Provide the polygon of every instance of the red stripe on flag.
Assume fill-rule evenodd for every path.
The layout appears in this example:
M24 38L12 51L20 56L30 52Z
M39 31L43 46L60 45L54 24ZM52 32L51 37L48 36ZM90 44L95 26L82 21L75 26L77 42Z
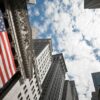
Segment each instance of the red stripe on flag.
M0 67L0 74L3 85L5 84L5 81L2 70L1 69L1 65Z
M5 80L1 69L1 65L0 68L0 74L1 80L3 84L1 85L5 84ZM0 56L1 54L1 43L0 45ZM1 36L1 32L0 34Z
M15 72L16 70L16 69L14 61L14 56L12 54L11 47L8 37L7 32L5 32L6 37L9 49L9 50L11 57L14 69ZM15 74L14 72L13 74Z
M5 62L3 53L1 47L0 48L0 52L2 60L4 67L4 71L5 69L7 79L11 79L10 78L8 74Z
M8 61L9 66L8 66L10 70L11 74L12 75L13 75L12 68L11 70L11 66L8 54L9 50L8 52L7 49L3 35L1 33L1 37L3 44L3 45L5 49L6 56Z

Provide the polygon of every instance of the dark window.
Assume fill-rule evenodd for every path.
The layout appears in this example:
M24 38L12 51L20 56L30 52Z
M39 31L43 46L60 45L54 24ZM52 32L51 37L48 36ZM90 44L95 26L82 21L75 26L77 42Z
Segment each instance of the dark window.
M4 20L6 28L10 28L9 27L8 21L5 17Z
M16 52L14 47L10 48L12 49L12 52L15 57L16 53Z
M25 90L26 89L26 85L22 88Z
M28 100L29 99L29 95L25 98Z
M18 69L19 64L17 59L14 59L15 64Z
M35 91L35 88L32 93L33 95Z
M18 96L19 99L21 97L21 93L19 93Z
M12 38L11 34L8 34L8 36L10 43L12 42Z
M5 9L4 4L1 0L0 3L0 8L3 14L5 11Z
M28 90L26 89L24 93L26 94Z
M36 94L35 93L34 99L37 100Z
M30 86L33 82L33 79L30 83Z
M34 88L34 86L33 86L31 90L35 89Z
M23 97L21 97L20 100L23 100Z

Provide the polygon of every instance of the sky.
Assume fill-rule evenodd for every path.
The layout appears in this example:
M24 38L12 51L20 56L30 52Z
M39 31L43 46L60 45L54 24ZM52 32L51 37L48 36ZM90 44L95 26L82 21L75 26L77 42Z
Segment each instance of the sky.
M99 34L100 26L100 9L84 9L84 0L37 0L37 3L34 5L28 5L29 21L30 19L31 27L35 28L37 33L36 34L35 38L52 38L53 54L59 53L63 53L65 60L66 65L68 70L68 75L71 80L75 80L75 82L80 100L91 100L91 92L94 91L93 83L92 80L91 73L98 72L100 71L100 32Z

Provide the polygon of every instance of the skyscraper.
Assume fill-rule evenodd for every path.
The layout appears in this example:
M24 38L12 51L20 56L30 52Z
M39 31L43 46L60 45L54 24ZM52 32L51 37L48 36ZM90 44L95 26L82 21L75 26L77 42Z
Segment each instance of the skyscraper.
M42 87L43 91L41 95L40 100L61 100L62 98L64 84L65 78L65 74L67 70L65 64L64 59L62 54L56 54L58 55L53 55L53 57L52 64L48 73L43 83Z
M100 8L100 0L84 0L84 8L95 9L96 8Z
M98 96L96 92L92 92L92 96L91 100L98 100Z
M72 95L72 91L71 86L69 80L66 80L64 84L63 93L62 100L73 100L72 97L73 99Z
M73 99L72 95L72 91L71 86L69 80L66 80L64 84L63 93L62 100L73 100L72 97Z
M100 98L100 72L96 72L98 73L92 73L93 82L94 84L95 90L92 94L92 100L99 100Z
M33 42L33 49L35 53L36 64L37 68L37 73L39 77L40 84L42 85L45 78L48 72L52 62L52 46L51 39L34 39Z
M79 100L78 95L75 84L75 82L71 80L70 83L72 94L72 100Z
M76 92L76 87L74 81L70 80L72 81L69 80L65 80L63 91L63 93L62 100L79 100L78 97L77 90Z

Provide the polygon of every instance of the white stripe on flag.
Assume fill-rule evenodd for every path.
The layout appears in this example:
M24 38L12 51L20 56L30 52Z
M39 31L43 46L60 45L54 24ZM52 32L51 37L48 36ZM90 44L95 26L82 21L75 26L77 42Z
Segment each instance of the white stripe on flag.
M9 50L8 44L6 40L6 37L5 32L2 32L2 36L3 35L6 46L7 49L10 62L12 71L13 71L13 74L15 74L14 66L15 67L13 64L12 58L10 53Z
M11 79L12 76L10 70L10 68L8 67L10 67L8 63L8 62L5 50L7 48L4 48L1 36L0 38L1 48L2 50L5 62L8 74Z
M8 81L5 70L4 71L4 67L1 56L0 54L0 65L4 78L6 83Z

